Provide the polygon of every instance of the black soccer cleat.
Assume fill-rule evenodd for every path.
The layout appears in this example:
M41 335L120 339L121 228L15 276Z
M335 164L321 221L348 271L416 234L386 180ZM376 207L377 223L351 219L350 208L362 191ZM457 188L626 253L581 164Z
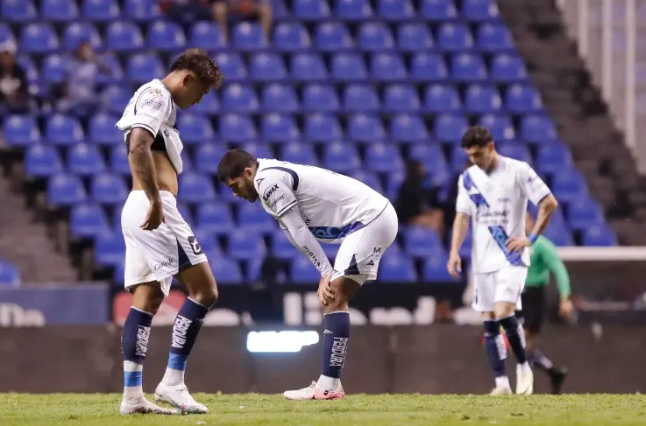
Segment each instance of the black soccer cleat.
M561 394L562 387L568 372L566 368L563 367L559 368L555 368L550 372L551 382L551 386L552 394Z

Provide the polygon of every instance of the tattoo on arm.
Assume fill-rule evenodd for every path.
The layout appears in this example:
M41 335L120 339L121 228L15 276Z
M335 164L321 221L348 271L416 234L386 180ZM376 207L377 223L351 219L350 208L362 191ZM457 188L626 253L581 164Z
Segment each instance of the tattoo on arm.
M142 186L147 198L152 202L160 199L159 188L157 183L156 174L151 148L151 146L154 140L152 135L146 130L139 128L135 128L131 131L130 138L130 149L129 154L132 171L132 173L138 180Z

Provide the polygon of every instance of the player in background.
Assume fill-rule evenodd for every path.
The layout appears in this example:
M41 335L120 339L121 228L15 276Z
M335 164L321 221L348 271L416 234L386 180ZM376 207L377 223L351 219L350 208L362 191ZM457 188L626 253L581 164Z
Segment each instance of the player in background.
M473 223L473 243L472 262L474 286L474 309L483 314L485 341L485 346L490 365L495 377L495 388L491 391L492 396L512 393L505 367L506 351L503 337L500 332L501 325L518 362L516 393L527 395L533 393L533 375L527 359L524 331L515 314L527 276L530 263L529 248L545 228L558 203L545 184L527 163L502 156L497 153L491 133L481 125L468 128L461 143L473 164L459 178L451 249L446 269L456 278L462 270L459 251L469 228L469 221ZM525 218L528 200L540 207L536 224L527 238L525 228Z
M206 51L199 49L188 49L171 64L170 73L161 80L156 79L140 87L134 95L117 124L118 128L123 131L133 178L133 188L123 208L121 223L126 246L125 263L125 286L133 295L132 306L124 325L122 339L122 350L124 358L124 393L120 411L124 414L142 413L175 414L179 411L162 408L145 399L142 387L142 371L153 317L168 294L174 275L188 289L188 297L180 310L174 323L167 371L155 392L155 398L177 407L183 412L206 413L207 408L193 399L184 383L184 375L187 359L195 342L204 317L217 298L216 283L206 257L188 225L177 210L178 176L182 171L181 153L183 146L176 128L176 107L185 109L200 102L204 95L222 84L223 76Z
M284 392L284 396L291 400L306 400L341 399L346 397L340 380L350 336L350 319L348 303L366 281L376 279L381 256L396 238L398 227L397 215L389 200L361 182L328 170L269 159L256 159L245 151L234 149L225 154L218 167L218 178L228 186L236 196L254 202L259 199L266 212L276 219L290 242L310 259L321 275L317 294L323 307L323 347L322 372L318 380L306 388ZM333 268L319 242L341 244Z
M529 268L524 291L521 296L522 306L522 311L517 312L525 330L528 360L532 365L548 374L551 382L552 394L559 394L567 372L565 368L555 366L552 361L540 352L536 347L535 341L542 328L545 305L545 287L549 284L550 272L554 274L560 296L559 313L562 318L570 318L573 312L573 306L570 299L571 291L568 271L559 256L556 246L545 236L539 236L536 241L530 248L530 254L531 264ZM526 219L526 229L534 229L534 222L528 213Z

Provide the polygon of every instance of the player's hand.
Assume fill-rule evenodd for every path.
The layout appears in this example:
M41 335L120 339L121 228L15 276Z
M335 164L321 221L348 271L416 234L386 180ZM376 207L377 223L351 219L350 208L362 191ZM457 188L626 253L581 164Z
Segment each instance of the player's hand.
M144 222L140 227L144 230L149 231L157 229L161 224L165 222L165 218L163 212L163 207L161 201L156 201L150 203L146 218Z
M449 259L447 265L447 269L450 275L457 279L462 271L461 259L458 253L450 252Z
M526 247L530 247L531 243L528 238L524 237L520 237L522 238L511 238L507 241L506 246L507 250L511 252L515 251L519 251Z
M335 293L333 289L330 284L330 281L332 274L329 274L322 277L319 283L318 292L318 296L321 303L325 306L330 301L334 300Z
M566 299L561 299L559 307L559 314L562 318L567 319L571 317L573 313L574 309L572 301L568 298Z

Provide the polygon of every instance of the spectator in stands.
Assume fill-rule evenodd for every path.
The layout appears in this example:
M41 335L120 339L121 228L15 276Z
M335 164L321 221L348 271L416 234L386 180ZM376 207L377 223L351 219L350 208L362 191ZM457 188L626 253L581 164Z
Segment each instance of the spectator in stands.
M271 35L273 13L270 5L267 0L210 0L213 4L213 12L216 20L226 38L228 35L228 21L230 16L244 20L249 19L258 19L263 29L267 40L269 40Z
M407 225L415 225L433 229L442 235L444 230L444 225L443 220L444 214L442 210L434 206L439 206L438 197L438 188L429 187L425 182L427 175L426 169L422 163L417 161L410 161L407 166L407 173L404 181L399 191L396 202L396 209L399 220Z
M451 228L454 221L455 215L455 209L458 191L458 184L461 173L457 173L453 178L451 183L448 188L448 192L445 198L443 203L444 219L444 223L445 229ZM463 166L463 170L465 170L472 165L471 164L470 160L466 160Z
M11 39L0 43L0 112L19 113L26 113L29 109L29 101L28 86L25 72L16 61L16 45Z

